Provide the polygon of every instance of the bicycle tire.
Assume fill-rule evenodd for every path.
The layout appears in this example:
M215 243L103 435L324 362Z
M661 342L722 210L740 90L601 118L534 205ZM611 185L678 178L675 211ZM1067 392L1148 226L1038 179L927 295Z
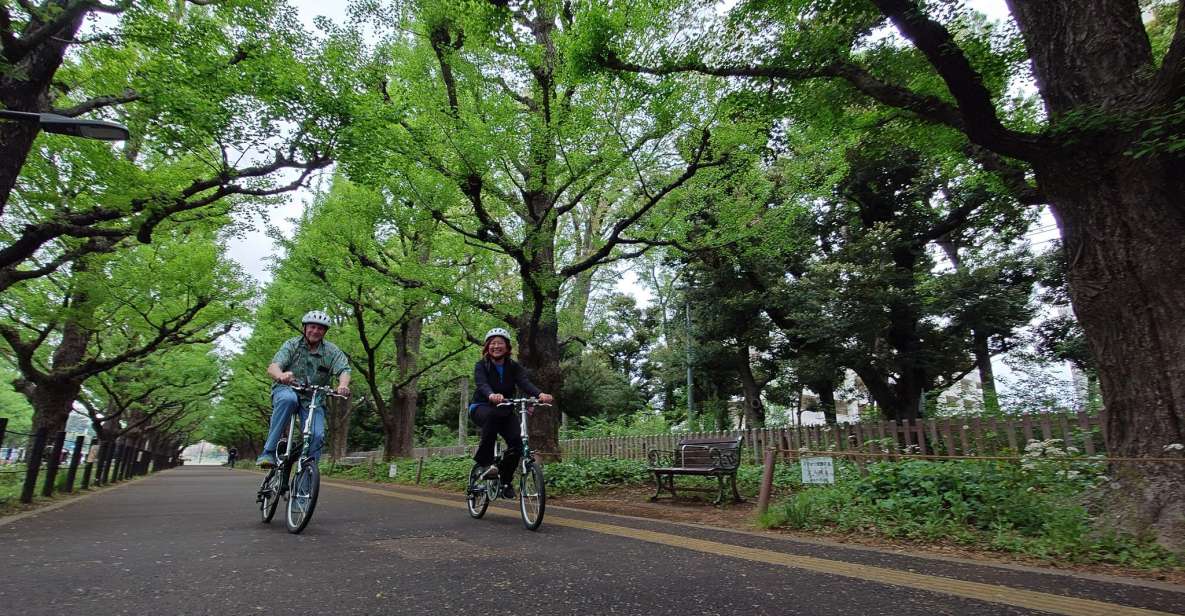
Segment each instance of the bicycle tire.
M305 529L312 517L316 505L319 492L319 470L315 462L306 462L293 478L288 496L287 517L287 528L290 533L297 534Z
M275 480L277 479L277 469L272 468L265 477L259 489L261 518L263 523L270 523L276 511L280 497L279 482Z
M522 520L526 529L533 531L537 530L541 524L545 512L546 496L545 483L542 468L533 461L528 461L524 466L520 479L519 501Z
M467 508L471 517L475 519L480 519L485 513L489 505L489 501L486 487L481 485L479 490L479 483L486 483L478 478L483 467L476 464L472 467L469 477L468 485L466 491L466 500Z

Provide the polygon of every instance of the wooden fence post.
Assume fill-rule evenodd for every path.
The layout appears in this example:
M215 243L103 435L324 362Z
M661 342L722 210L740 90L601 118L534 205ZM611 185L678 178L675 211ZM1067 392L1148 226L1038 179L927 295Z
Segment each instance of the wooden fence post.
M53 495L57 473L60 466L60 460L65 440L65 431L59 431L54 438L50 458L47 464L46 475L41 494L45 497L50 497Z
M758 514L765 514L768 510L769 502L771 497L773 485L773 477L777 451L775 448L770 447L766 451L764 462L762 479L759 493L758 510Z
M32 445L26 456L26 472L25 481L22 489L21 502L27 504L32 502L35 486L39 472L46 439L46 429L43 427L37 430L34 436Z
M63 491L70 494L73 490L73 486L76 478L77 471L82 455L82 450L85 440L85 436L78 436L75 441L70 463L67 474L66 484Z

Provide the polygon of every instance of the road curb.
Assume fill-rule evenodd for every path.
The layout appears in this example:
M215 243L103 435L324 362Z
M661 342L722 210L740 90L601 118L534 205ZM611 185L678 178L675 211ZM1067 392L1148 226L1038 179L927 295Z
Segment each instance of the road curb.
M1116 584L1185 594L1185 585L1133 577L1126 577L1102 573L1080 572L1074 570L1004 562L987 559L962 558L937 554L906 552L896 549L841 542L811 537L788 536L777 533L767 533L695 523L652 518L573 507L549 503L547 511L560 511L610 517L642 523L670 525L697 530L724 533L788 543L796 543L898 557L907 557L936 562L995 568L1017 572L1060 576L1090 581ZM461 496L454 492L433 488L391 483L349 479L343 480L322 476L322 482L352 487L367 487L428 496ZM233 469L248 472L260 472L250 469Z

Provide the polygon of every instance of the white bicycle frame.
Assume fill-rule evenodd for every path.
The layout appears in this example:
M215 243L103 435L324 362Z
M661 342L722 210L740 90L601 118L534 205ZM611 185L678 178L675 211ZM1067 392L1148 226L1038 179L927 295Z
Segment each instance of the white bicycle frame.
M294 472L299 473L305 460L310 456L312 425L315 420L314 416L318 394L323 391L326 396L345 397L335 393L333 389L327 386L291 386L294 391L311 391L306 421L302 421L302 449L293 466ZM291 442L295 427L295 423L299 414L299 406L290 418L285 454L286 460L291 452Z

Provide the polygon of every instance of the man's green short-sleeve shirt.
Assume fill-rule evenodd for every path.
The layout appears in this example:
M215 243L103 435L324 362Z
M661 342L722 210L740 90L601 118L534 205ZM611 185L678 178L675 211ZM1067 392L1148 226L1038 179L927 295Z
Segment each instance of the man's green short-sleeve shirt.
M321 386L330 385L332 378L350 370L347 356L335 345L323 339L316 351L311 351L302 335L288 340L282 345L273 358L271 363L275 363L284 371L292 371L297 382Z

